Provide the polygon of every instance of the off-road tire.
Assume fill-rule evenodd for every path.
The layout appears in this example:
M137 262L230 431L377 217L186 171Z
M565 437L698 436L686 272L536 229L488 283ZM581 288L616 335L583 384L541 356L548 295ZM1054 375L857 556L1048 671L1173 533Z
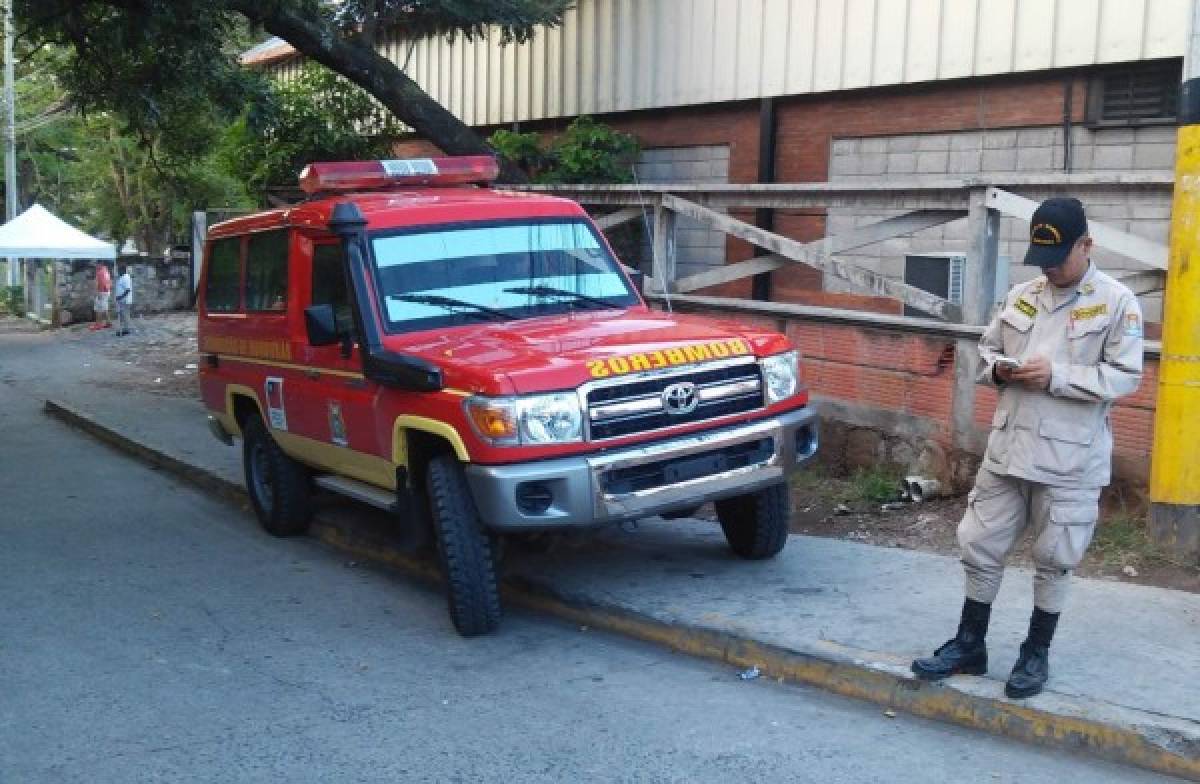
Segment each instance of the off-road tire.
M496 542L494 536L484 529L479 519L461 464L453 456L438 456L430 461L426 474L427 491L445 582L449 611L453 623L460 636L471 637L489 633L497 629L502 616L497 575Z
M758 491L716 501L714 505L723 531L729 546L734 553L745 559L758 560L773 557L781 551L787 542L790 514L790 500L787 484L776 484Z
M243 464L247 491L256 514L263 528L272 535L282 537L298 536L307 532L312 513L311 498L311 480L308 469L285 454L274 440L260 418L252 415L242 423L243 439Z

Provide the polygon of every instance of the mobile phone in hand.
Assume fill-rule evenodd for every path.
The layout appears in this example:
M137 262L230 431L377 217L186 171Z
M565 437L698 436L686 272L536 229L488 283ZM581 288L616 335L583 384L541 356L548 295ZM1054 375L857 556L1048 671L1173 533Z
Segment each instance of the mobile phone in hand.
M1010 370L1016 370L1022 366L1022 361L1018 359L1002 355L1001 355L995 358L995 365Z

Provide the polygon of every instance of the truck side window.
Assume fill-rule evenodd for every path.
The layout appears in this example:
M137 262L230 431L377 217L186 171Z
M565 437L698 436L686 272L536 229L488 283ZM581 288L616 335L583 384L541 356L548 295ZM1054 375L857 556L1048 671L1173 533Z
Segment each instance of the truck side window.
M251 311L285 311L287 306L288 274L288 231L271 231L251 236L248 241L246 268L246 310Z
M235 312L240 309L240 238L235 238L215 240L211 246L205 293L206 308L208 312L222 313Z
M351 332L353 322L346 282L344 266L344 250L340 244L319 244L314 247L312 266L312 290L311 305L329 304L334 306L336 321L339 331Z

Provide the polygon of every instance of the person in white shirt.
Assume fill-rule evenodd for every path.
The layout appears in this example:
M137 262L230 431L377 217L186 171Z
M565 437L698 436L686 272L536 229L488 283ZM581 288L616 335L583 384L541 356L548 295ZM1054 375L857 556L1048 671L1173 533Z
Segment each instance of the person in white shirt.
M131 333L131 310L133 302L133 287L129 268L127 264L121 270L121 274L117 280L115 286L114 297L116 301L119 325L116 335L120 337Z

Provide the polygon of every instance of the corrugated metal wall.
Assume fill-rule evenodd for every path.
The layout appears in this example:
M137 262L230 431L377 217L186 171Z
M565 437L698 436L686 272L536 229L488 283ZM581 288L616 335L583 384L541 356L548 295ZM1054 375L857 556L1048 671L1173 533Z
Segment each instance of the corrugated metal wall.
M580 0L558 29L544 31L526 45L501 47L496 41L394 40L385 45L389 58L406 66L417 82L469 125L490 125L547 118L861 88L1064 67L1183 56L1189 0Z

